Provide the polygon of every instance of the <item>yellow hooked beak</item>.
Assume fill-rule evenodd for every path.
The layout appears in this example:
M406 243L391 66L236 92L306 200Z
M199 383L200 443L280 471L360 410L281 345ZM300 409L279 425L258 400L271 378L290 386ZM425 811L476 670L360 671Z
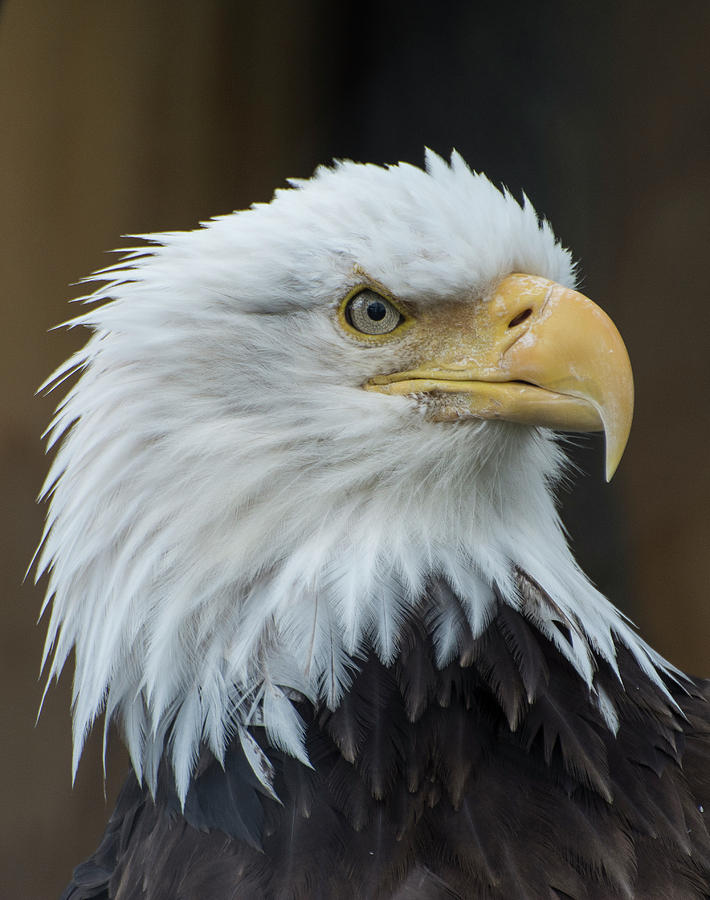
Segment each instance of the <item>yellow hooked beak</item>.
M437 404L435 416L439 421L452 421L467 415L485 419L500 419L570 431L604 431L606 440L606 478L610 480L619 463L627 443L633 411L633 377L626 348L613 322L600 308L582 294L535 275L513 274L504 279L486 301L474 304L457 305L458 313L438 316L435 309L427 312L419 324L433 339L421 339L424 359L416 368L372 378L364 388L388 394L436 393L444 398Z

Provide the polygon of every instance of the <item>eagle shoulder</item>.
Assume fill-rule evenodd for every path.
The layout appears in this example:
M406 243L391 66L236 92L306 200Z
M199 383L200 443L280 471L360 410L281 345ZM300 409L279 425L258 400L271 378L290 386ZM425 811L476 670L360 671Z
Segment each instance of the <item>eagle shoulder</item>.
M617 646L618 673L599 658L592 684L587 684L551 640L534 627L534 604L547 602L544 593L528 580L520 610L501 601L480 637L461 630L452 662L438 667L430 629L443 595L458 603L446 584L433 584L403 629L396 661L385 666L373 650L362 659L349 691L335 710L302 700L297 705L306 725L306 745L312 768L269 746L262 727L251 730L274 766L277 801L266 796L235 739L222 764L204 749L182 808L165 764L154 797L130 775L97 853L76 869L62 900L150 900L250 898L413 898L644 898L705 897L710 891L710 841L704 815L710 796L710 682L666 679L665 687L650 679L628 649Z

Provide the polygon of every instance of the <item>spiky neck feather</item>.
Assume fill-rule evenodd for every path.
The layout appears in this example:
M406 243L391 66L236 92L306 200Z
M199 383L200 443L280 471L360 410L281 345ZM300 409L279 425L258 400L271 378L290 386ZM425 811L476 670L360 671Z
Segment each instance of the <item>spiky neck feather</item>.
M615 666L615 640L627 645L653 680L664 665L585 578L569 553L551 495L564 460L550 433L505 423L434 424L411 399L368 394L359 387L371 373L392 366L392 350L350 346L333 330L332 307L364 269L398 293L434 303L438 297L478 292L506 272L524 269L571 284L570 260L528 205L522 208L455 159L451 168L432 156L427 174L406 166L388 171L348 165L279 196L274 204L217 221L190 235L163 235L152 252L106 272L94 299L111 301L74 320L96 332L84 349L55 376L58 383L74 369L83 373L59 407L50 440L63 439L45 487L52 499L38 572L48 571L52 611L44 657L51 655L50 680L75 647L74 716L75 767L87 731L100 711L120 721L136 772L152 786L167 740L180 796L184 796L201 742L219 758L236 730L259 768L259 756L243 726L262 722L272 743L304 760L303 727L288 698L293 693L336 707L361 654L371 646L386 664L396 657L401 625L434 580L445 580L458 596L474 637L486 627L496 596L518 609L522 602L516 572L524 571L552 600L534 621L591 687L596 656ZM445 617L433 637L440 666L457 652L457 629ZM571 639L564 639L555 623L562 614Z

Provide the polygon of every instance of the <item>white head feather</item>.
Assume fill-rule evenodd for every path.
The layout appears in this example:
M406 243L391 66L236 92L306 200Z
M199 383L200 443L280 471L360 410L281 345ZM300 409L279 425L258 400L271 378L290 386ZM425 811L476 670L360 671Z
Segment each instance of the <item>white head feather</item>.
M302 725L289 699L293 691L336 705L367 642L388 662L396 653L399 624L433 574L448 580L460 595L475 633L486 627L495 589L512 606L520 602L513 574L517 566L537 581L577 627L571 646L545 617L538 623L590 684L597 653L614 665L613 637L627 644L653 678L663 664L580 572L568 549L550 493L564 459L550 432L501 422L432 423L412 399L362 391L366 378L398 368L396 345L365 346L349 339L336 326L334 310L365 272L398 296L426 305L465 292L479 296L510 272L526 272L574 286L571 258L527 201L521 206L454 155L450 164L429 153L426 172L404 163L387 169L345 162L277 192L272 203L212 220L196 231L148 236L151 243L97 276L105 283L87 299L106 302L72 321L94 330L88 344L52 377L55 384L80 371L50 429L50 445L62 438L44 490L51 502L37 573L48 572L52 611L45 652L55 678L75 647L74 736L76 766L87 731L102 710L120 721L136 772L152 786L166 740L179 791L184 797L200 741L219 757L236 731L257 768L262 762L243 725L262 721L272 742L305 760ZM435 636L441 665L456 652L457 625L444 619Z

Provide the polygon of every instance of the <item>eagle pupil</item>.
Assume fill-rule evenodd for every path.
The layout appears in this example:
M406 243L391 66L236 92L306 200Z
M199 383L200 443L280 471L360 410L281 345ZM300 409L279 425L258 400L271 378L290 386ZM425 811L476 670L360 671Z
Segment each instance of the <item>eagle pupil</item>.
M378 300L370 302L367 307L367 314L370 319L374 321L381 321L385 316L387 311L385 304Z

